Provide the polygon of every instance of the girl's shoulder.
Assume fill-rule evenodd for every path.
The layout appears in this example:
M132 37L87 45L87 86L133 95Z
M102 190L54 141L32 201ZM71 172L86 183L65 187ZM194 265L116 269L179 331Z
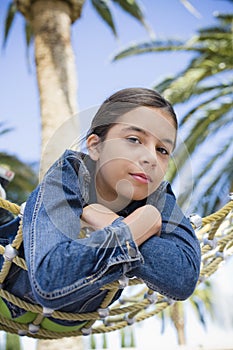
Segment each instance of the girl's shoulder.
M73 150L69 149L68 149L64 151L64 152L53 164L49 169L46 175L47 175L52 172L56 169L61 169L65 170L66 168L71 166L73 168L77 171L79 171L80 167L85 169L86 168L85 163L87 158L90 158L87 154Z
M92 172L94 165L92 164L93 162L90 158L88 154L68 149L64 153L61 158L61 160L64 164L69 163L74 169L78 174L86 178L86 180L90 180L90 173Z
M67 149L61 156L58 160L58 162L63 162L67 160L70 161L74 161L78 163L84 162L83 161L83 160L87 155L81 152L69 149Z
M87 165L89 156L87 154L80 152L68 149L53 163L53 164L46 173L43 178L42 182L46 182L47 180L47 183L50 178L58 177L63 179L67 177L68 179L71 175L73 176L82 177L86 179L84 180L89 180L90 175L89 172Z
M172 198L172 202L176 202L176 198L171 187L170 183L167 181L163 181L159 186L147 199L147 204L151 204L157 207L158 210L162 211L168 198Z

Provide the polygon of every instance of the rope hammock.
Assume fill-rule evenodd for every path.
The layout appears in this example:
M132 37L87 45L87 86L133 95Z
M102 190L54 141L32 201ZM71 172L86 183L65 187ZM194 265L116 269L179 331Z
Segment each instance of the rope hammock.
M102 333L114 331L122 328L135 322L142 321L159 313L170 305L174 303L174 301L158 293L151 290L139 279L133 278L133 279L118 281L104 286L102 289L107 290L106 298L102 303L99 309L94 312L76 314L56 311L26 302L8 292L2 288L0 288L0 329L8 332L40 339L56 339L64 337ZM202 257L201 271L198 283L199 284L211 276L218 268L223 261L233 254L233 198L231 197L231 201L218 211L206 217L202 218L196 215L190 218L190 220L195 230L201 245ZM16 254L23 240L22 231L22 214L20 214L20 206L0 198L0 207L12 212L15 215L19 215L21 218L17 234L13 242L5 247L0 244L0 252L4 257L4 262L0 274L0 287L6 278L13 262L22 269L27 270L26 262ZM25 314L15 319L12 319L4 299L27 311ZM81 324L74 326L62 326L51 321L50 316L60 320L81 321ZM109 306L119 288L125 288L124 292L118 301ZM137 288L130 287L137 285Z

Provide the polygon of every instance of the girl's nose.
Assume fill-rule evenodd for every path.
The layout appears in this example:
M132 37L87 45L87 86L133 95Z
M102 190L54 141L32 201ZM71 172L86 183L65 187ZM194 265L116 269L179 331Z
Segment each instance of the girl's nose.
M150 149L145 147L146 148L144 148L139 160L140 164L142 167L146 165L154 167L157 163L157 159L155 150L151 151Z

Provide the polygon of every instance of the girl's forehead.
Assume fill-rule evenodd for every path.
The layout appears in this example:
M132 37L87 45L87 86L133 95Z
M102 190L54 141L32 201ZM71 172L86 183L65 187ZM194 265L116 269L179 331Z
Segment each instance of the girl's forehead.
M176 136L176 129L171 115L167 112L163 110L157 108L143 107L139 107L132 110L123 115L117 119L117 123L121 125L122 128L126 128L130 126L140 129L147 133L154 135L156 137L163 137L168 136L175 140Z

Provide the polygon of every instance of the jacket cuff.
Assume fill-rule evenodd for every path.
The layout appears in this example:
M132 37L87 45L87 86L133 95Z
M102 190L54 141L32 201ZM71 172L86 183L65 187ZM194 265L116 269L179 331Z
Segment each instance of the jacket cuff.
M128 267L130 267L126 270L128 271L135 267L135 263L134 262L144 263L144 260L142 255L140 252L138 247L136 243L133 239L132 234L128 226L128 225L123 222L124 217L120 216L112 222L111 226L114 227L121 227L124 229L120 231L124 233L121 234L117 236L120 241L121 247L123 248L124 252L125 255L130 259L128 264L128 261L127 263ZM130 263L132 262L133 264Z

